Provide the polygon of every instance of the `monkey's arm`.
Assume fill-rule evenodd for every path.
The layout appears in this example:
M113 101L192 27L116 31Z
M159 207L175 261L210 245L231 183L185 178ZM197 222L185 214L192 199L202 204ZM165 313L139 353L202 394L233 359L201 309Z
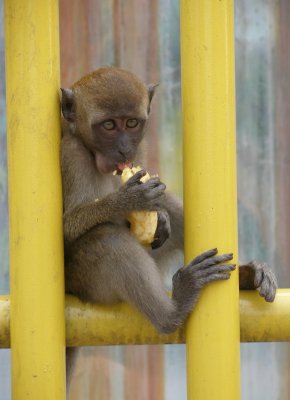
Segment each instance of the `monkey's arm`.
M103 198L90 203L80 205L74 208L70 211L64 213L64 235L66 243L71 243L94 227L104 223L117 223L125 219L126 215L131 211L150 210L156 208L156 203L163 194L166 186L156 177L150 179L146 182L141 184L140 179L145 175L146 171L140 171L129 179L125 185L121 187L115 192L109 194Z
M117 197L117 191L99 200L92 203L83 204L64 214L63 221L65 243L71 243L87 232L95 226L105 223L112 222L119 217L123 217L122 212L122 203L118 202Z

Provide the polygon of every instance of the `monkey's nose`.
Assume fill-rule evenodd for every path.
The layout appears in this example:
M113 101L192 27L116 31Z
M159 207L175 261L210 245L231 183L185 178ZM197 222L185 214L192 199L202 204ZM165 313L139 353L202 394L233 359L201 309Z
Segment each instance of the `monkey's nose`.
M124 161L129 161L128 156L128 152L120 151L121 150L118 151L119 153L122 157Z

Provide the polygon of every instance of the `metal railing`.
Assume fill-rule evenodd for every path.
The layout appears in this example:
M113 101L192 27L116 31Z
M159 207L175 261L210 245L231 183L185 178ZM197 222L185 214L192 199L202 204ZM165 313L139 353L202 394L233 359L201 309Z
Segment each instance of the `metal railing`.
M66 314L66 342L69 346L106 344L179 343L187 342L188 400L238 400L240 396L239 368L240 316L241 320L241 340L249 341L290 340L290 290L279 290L275 304L267 304L254 292L241 292L239 308L238 275L236 271L229 281L216 283L205 290L195 311L189 320L187 327L171 335L160 336L148 322L128 305L122 304L112 307L86 304L70 296L66 296L66 312L64 301L61 183L59 161L60 126L58 92L59 84L59 49L58 0L32 1L5 0L6 62L9 180L11 295L0 297L0 347L12 347L12 400L65 400L65 310ZM196 254L210 247L218 247L220 252L232 251L237 255L236 177L233 1L181 0L181 48L184 148L185 256L187 261Z

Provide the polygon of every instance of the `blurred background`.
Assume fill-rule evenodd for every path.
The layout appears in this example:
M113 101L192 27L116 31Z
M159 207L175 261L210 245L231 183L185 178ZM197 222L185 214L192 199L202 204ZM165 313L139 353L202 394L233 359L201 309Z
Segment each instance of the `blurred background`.
M290 2L285 0L237 0L235 4L237 123L239 226L239 259L244 262L254 258L267 261L276 272L280 287L290 287L290 137ZM149 142L148 162L150 172L158 172L171 190L182 195L182 146L180 89L179 2L175 0L60 0L61 83L63 87L69 86L83 75L101 66L116 65L133 71L147 83L160 83L154 102L148 138ZM185 349L183 345L167 346L119 346L92 348L83 348L76 370L71 400L186 400L186 382ZM281 343L261 344L242 344L242 400L286 400L290 398L290 358L289 345ZM9 293L6 126L3 12L3 0L0 0L0 295ZM0 400L10 400L10 350L0 350Z

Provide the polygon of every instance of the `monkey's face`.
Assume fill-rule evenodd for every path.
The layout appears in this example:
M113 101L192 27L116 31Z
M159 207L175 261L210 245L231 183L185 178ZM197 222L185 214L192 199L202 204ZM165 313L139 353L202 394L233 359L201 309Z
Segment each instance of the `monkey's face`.
M94 122L91 127L92 131L92 147L97 169L102 173L108 173L117 169L121 170L127 165L132 163L135 158L139 144L143 137L147 119L145 115L133 115L117 116L108 115L104 120Z
M150 108L150 104L154 91L154 85L147 87L134 75L127 71L111 67L107 67L96 71L74 84L72 89L62 89L62 110L64 118L68 120L72 127L71 131L80 137L92 155L97 169L103 174L109 173L117 169L123 169L125 165L132 163L136 155L140 143L143 138Z

